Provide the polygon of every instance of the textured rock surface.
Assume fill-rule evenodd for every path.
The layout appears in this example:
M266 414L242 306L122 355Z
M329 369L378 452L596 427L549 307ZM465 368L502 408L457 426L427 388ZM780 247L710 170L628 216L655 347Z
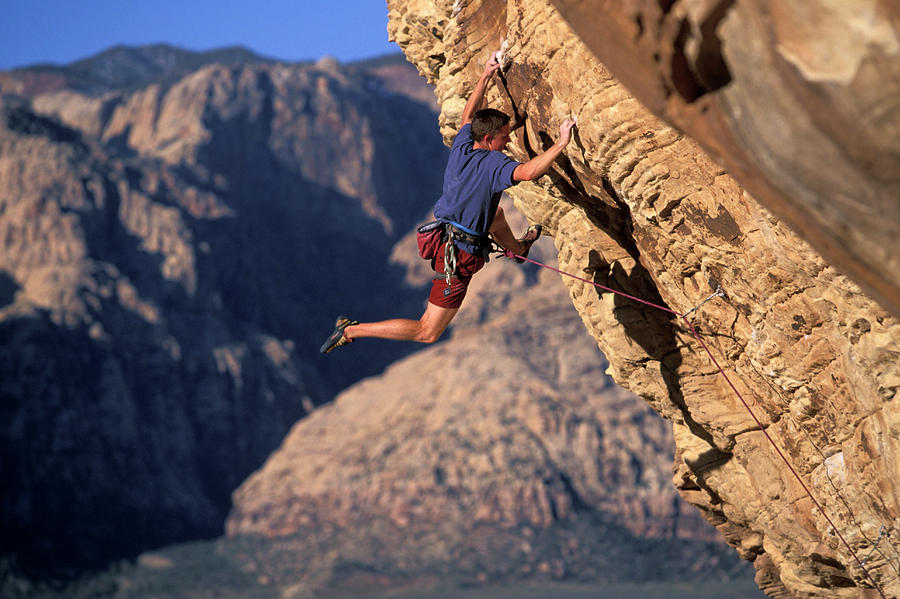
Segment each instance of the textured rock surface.
M900 594L900 459L900 325L747 193L692 140L658 120L616 81L548 2L486 0L469 2L390 0L391 36L436 87L445 139L452 135L467 95L491 52L506 39L511 62L505 76L517 109L529 115L526 127L513 137L512 153L524 160L556 135L557 124L571 112L579 116L578 133L552 173L535 185L518 185L513 192L517 205L554 235L562 268L682 312L699 303L720 283L728 297L707 303L694 318L706 340L762 424L860 559L868 555L867 576L810 500L684 325L666 315L569 279L569 291L585 325L608 357L615 380L640 395L673 424L677 446L675 483L684 498L696 505L745 559L753 560L760 586L771 596L858 597L877 584L887 597ZM489 92L489 103L512 112L511 100L499 85ZM886 217L884 227L896 235L897 219ZM764 95L771 91L763 86L742 93ZM864 227L851 234L855 240L871 232Z
M876 0L851 2L778 0L640 2L553 0L553 4L600 61L650 110L694 137L749 192L802 236L837 269L854 280L895 316L900 318L900 245L895 241L900 214L900 4Z
M246 64L195 64L199 57L167 48L108 52L90 63L101 85L79 86L71 82L95 81L76 68L61 85L28 98L27 86L0 101L0 448L0 551L31 556L39 566L60 569L71 563L97 562L154 545L221 533L232 490L260 464L298 418L356 379L381 370L403 348L375 346L350 360L321 361L317 351L339 296L350 310L364 306L397 307L404 299L400 275L386 264L398 230L407 230L438 190L444 153L431 107L390 90L393 81L328 61L316 65ZM350 256L356 268L377 278L377 293L362 297L356 279L329 266ZM33 72L6 73L4 85L33 80ZM192 64L166 70L174 54ZM419 152L394 155L415 141ZM134 61L154 67L135 70Z

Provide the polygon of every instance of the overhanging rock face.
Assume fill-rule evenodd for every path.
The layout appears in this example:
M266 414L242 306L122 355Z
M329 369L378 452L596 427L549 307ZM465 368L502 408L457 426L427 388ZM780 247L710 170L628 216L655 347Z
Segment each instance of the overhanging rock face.
M677 445L674 482L684 497L697 506L744 558L753 561L761 589L775 597L850 597L900 594L900 324L752 197L734 178L766 171L732 167L731 159L748 164L733 146L716 147L722 168L693 140L657 118L617 81L550 2L389 0L391 36L434 85L442 107L441 126L446 140L454 134L463 105L491 52L506 42L505 88L498 79L487 94L491 106L528 115L526 127L515 134L509 151L523 161L557 138L559 122L571 113L578 116L577 134L550 174L535 184L520 184L511 191L520 209L554 235L561 269L685 313L721 285L728 297L712 299L691 316L700 333L803 484L798 481L687 328L671 316L570 278L565 281L584 323L610 361L610 371L618 383L642 396L673 424ZM871 238L888 265L897 264L879 230L897 234L897 217L867 228L863 221L848 221L842 231L854 239ZM739 93L765 95L767 91L748 88ZM824 509L824 516L814 505L803 485ZM749 144L746 137L732 134L736 144ZM774 177L764 184L781 190ZM828 237L837 246L846 238ZM772 168L790 170L783 162Z
M832 264L896 316L900 316L900 244L896 240L900 204L900 4L874 0L839 2L824 0L700 0L662 1L552 0L555 7L601 62L648 108L693 137L751 193L803 237Z

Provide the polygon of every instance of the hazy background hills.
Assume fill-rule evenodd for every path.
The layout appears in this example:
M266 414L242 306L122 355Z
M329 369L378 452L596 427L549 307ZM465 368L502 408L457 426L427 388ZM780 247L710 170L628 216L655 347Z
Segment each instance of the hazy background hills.
M445 155L430 106L390 91L390 82L361 67L339 70L334 64L280 65L231 51L200 55L161 46L114 51L54 72L54 86L29 86L46 72L19 71L4 76L0 144L0 266L4 278L1 319L4 429L2 455L4 543L39 555L49 550L89 563L150 545L220 533L231 490L266 457L296 419L357 379L378 371L410 347L374 344L352 356L322 360L316 351L339 309L379 314L402 306L410 294L402 286L402 274L387 263L392 246L427 210L440 187L440 163ZM102 92L81 93L85 81L103 81ZM239 63L205 65L207 60L234 57ZM141 73L135 64L156 65ZM178 80L190 65L198 68Z
M0 74L0 444L0 549L6 558L5 592L30 593L20 575L67 577L141 554L66 596L203 596L212 587L220 596L392 585L436 578L476 585L525 580L723 580L748 572L697 513L679 500L671 484L671 431L645 404L609 384L603 358L584 332L557 277L498 260L481 274L447 342L422 351L408 344L362 342L323 358L316 352L339 312L366 319L421 313L427 282L409 232L427 217L440 188L445 158L431 92L401 56L343 65L329 58L306 64L267 60L239 47L198 53L159 45L117 48L65 67L22 69ZM145 553L171 544L221 536L228 516L230 539ZM537 252L553 260L549 240Z

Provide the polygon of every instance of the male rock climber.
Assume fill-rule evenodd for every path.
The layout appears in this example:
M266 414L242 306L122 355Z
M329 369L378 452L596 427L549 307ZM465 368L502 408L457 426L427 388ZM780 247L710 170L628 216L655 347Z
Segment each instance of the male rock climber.
M523 238L517 239L512 232L499 205L501 192L520 181L534 180L544 174L570 141L574 119L566 119L560 126L560 139L547 150L525 163L516 162L502 152L510 141L510 117L499 110L481 108L488 85L500 66L495 53L489 60L463 110L460 129L453 142L444 177L443 192L435 206L434 215L447 232L433 259L433 266L436 273L426 309L419 320L393 319L377 322L359 323L345 316L339 317L334 330L319 350L324 354L359 338L370 337L431 343L437 340L458 312L472 277L484 264L491 238L502 247L524 257L540 234L540 226L530 226ZM445 244L454 244L454 248L446 248ZM444 260L452 263L449 270ZM455 253L455 269L452 264Z

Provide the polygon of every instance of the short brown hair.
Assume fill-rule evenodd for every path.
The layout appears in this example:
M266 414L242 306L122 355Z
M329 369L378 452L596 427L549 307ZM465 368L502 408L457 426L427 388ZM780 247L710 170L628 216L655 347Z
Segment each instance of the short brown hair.
M487 108L475 112L472 118L471 128L473 140L477 142L482 140L487 135L492 135L505 125L510 121L510 116L497 109Z

